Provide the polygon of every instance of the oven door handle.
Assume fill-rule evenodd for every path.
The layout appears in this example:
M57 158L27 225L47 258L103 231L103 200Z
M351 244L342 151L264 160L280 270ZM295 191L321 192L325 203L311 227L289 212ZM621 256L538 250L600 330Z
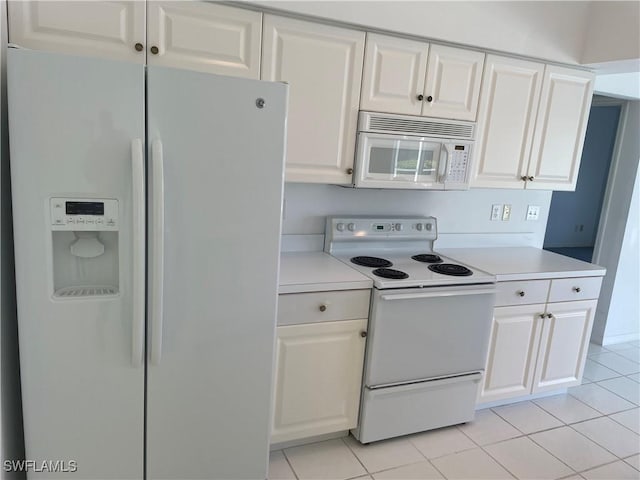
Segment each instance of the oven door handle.
M431 292L412 293L400 294L384 294L379 297L383 300L395 300L418 299L424 298L447 297L470 295L492 294L495 293L495 289L491 289L487 288L487 289L462 290L456 291L455 290Z

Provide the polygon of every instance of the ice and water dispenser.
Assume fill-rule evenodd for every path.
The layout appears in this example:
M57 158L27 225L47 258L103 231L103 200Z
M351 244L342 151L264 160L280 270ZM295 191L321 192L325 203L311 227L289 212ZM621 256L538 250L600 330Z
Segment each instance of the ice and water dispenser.
M119 279L118 236L119 230L118 201L114 199L57 198L50 199L53 266L53 277L54 297L65 298L111 295L116 295L119 290Z

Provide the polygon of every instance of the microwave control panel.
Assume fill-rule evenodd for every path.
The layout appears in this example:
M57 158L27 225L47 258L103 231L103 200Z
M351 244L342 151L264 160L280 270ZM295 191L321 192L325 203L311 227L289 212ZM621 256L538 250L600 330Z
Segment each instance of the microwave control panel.
M456 144L454 143L449 146L451 158L450 157L449 171L445 182L454 183L465 183L467 179L467 171L469 167L470 148L470 144Z
M72 198L55 197L50 199L50 221L52 230L89 231L117 231L119 228L118 213L118 199Z

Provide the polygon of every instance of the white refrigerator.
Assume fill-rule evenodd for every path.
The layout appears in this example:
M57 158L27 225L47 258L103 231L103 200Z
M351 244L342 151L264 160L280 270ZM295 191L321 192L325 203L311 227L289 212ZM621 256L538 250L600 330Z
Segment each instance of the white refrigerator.
M265 479L267 474L285 140L288 85L164 68L17 49L8 49L8 98L19 327L19 340L26 457L35 461L28 478L137 479Z

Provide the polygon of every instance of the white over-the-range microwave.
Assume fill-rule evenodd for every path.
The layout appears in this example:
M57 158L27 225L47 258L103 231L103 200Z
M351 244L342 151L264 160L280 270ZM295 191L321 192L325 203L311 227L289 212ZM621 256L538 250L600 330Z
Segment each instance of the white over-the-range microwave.
M468 190L474 142L475 123L433 118L386 114L360 111L357 146L353 186L361 188L423 189L438 190Z

